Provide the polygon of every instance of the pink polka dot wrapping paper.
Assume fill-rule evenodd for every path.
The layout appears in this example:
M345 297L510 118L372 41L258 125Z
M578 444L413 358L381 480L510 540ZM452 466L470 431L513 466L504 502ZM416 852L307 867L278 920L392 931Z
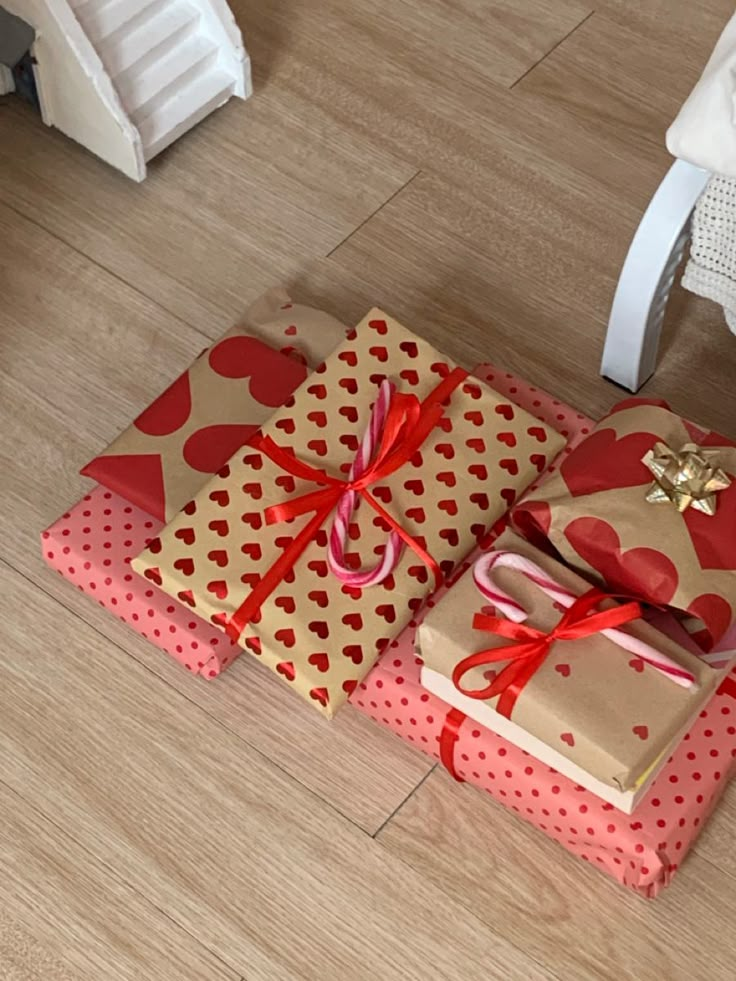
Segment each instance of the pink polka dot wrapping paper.
M97 486L42 534L42 552L46 562L62 576L193 673L209 678L215 677L241 653L241 649L213 627L186 610L132 571L130 562L161 529L162 523L104 487Z
M466 718L459 726L451 757L458 777L480 788L573 853L647 899L655 896L670 882L729 781L736 752L736 671L721 687L660 773L646 798L630 816L623 813L491 731ZM415 655L414 640L416 626L409 626L392 645L350 698L352 705L429 755L440 760L440 742L448 722L458 715L445 702L423 689L420 683L421 660ZM570 437L567 453L585 436L591 421L517 379L490 366L482 366L474 373Z

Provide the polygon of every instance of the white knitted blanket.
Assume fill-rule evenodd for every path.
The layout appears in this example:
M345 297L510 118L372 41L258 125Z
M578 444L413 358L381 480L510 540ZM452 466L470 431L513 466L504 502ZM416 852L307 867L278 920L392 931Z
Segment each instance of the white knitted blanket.
M732 331L736 334L736 179L714 175L709 181L694 210L692 221L690 255L682 280L682 285L692 292L714 301L723 307L726 320Z

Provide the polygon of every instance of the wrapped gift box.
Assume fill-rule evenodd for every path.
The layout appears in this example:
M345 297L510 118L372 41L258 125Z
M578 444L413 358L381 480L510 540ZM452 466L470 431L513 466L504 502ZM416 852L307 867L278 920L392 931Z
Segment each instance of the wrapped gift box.
M575 640L558 640L552 645L506 711L498 694L488 699L468 697L456 688L478 694L490 687L489 668L499 678L509 661L484 662L455 677L457 667L477 652L514 649L506 638L474 628L474 614L487 610L489 601L478 591L471 568L426 616L417 633L417 651L424 661L423 684L470 716L598 793L601 784L618 792L605 797L630 812L668 753L688 729L699 712L710 699L723 674L641 619L624 624L623 632L669 658L672 665L689 673L694 683L686 688L600 632ZM561 613L553 599L517 568L495 568L492 581L529 614L524 624L548 635L560 621ZM547 578L577 597L590 589L588 582L507 530L494 544L493 551L507 551L532 561Z
M299 511L288 522L266 523L267 506L286 505L323 490L328 477L304 477L304 464L314 473L337 476L349 470L369 422L380 383L389 376L397 385L405 402L436 399L440 415L407 460L371 487L373 509L364 502L349 526L353 567L371 566L386 546L387 526L380 510L435 560L435 571L447 576L565 444L555 431L455 367L427 343L376 309L263 428L264 440L232 458L133 564L133 568L195 611L226 629L326 715L335 713L389 642L409 620L436 583L414 548L405 547L388 578L362 591L332 574L327 564L328 518L337 500L330 498L323 517ZM304 546L292 563L286 558L301 542ZM270 439L282 450L282 460L267 444ZM411 425L409 437L421 429L421 422Z
M284 291L272 290L251 306L242 325L234 327L206 351L101 454L88 463L81 472L162 521L173 517L217 470L235 453L307 377L307 356L324 355L344 338L346 328L324 312L292 302Z
M42 553L48 564L93 599L192 672L213 679L241 653L241 649L206 622L177 604L150 583L132 572L130 561L161 529L161 523L106 488L97 486L42 534Z
M630 398L619 405L564 462L555 478L513 511L512 520L519 533L542 548L548 539L564 560L590 579L607 583L608 588L633 595L656 605L668 605L699 619L705 627L698 640L708 650L723 637L735 618L736 602L736 446L724 437L704 432L676 416L663 404ZM722 468L728 486L713 491L714 515L699 509L698 497L711 468ZM690 478L673 456L684 452L693 443L702 464ZM652 470L663 456L673 461L656 481ZM680 512L674 500L686 505L684 490L694 491L696 504ZM646 500L654 489L658 504ZM698 462L691 456L687 465L692 468Z

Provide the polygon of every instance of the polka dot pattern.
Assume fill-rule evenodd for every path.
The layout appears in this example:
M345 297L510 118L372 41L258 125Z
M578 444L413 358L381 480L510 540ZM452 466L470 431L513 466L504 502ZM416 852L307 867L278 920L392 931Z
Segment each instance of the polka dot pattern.
M459 777L481 788L573 853L649 899L669 883L726 784L736 753L736 680L731 687L723 686L661 773L649 794L633 815L626 815L495 734L469 719L461 726L454 750L454 766ZM420 687L421 661L414 651L415 624L393 642L351 697L352 705L439 761L439 741L450 706ZM571 441L565 453L586 434L590 421L511 376L486 365L475 371L501 392L560 430L566 430ZM718 757L710 755L717 747Z
M99 485L42 534L42 552L49 565L78 588L192 672L213 679L241 653L241 649L205 622L185 609L133 572L130 562L162 528L161 522Z

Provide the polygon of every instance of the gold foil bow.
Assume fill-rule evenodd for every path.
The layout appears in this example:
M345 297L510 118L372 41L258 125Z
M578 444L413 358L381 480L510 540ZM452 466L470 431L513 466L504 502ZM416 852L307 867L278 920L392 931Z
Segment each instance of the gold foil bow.
M731 480L715 461L719 451L703 449L692 443L685 443L677 453L663 442L658 442L642 459L655 478L646 495L646 501L652 503L671 502L680 513L691 507L709 516L714 516L717 506L716 493L730 486Z

